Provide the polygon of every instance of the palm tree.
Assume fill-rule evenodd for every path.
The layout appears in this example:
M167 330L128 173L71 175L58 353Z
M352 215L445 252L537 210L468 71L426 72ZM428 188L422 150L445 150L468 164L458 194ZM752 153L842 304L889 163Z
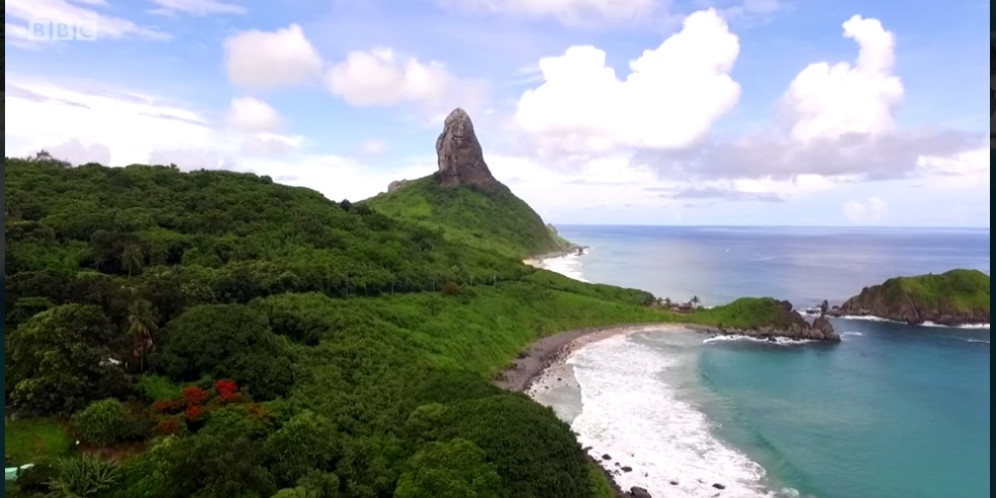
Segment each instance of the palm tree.
M123 252L121 257L122 265L126 270L130 276L141 271L144 261L144 255L140 247L134 243L126 247Z
M133 357L140 362L140 371L144 371L144 357L154 350L153 334L157 333L158 327L156 323L154 310L151 303L147 300L138 298L133 288L133 300L129 303L127 320L128 324L127 335L132 338L133 346Z
M697 307L697 306L700 302L700 300L697 295L695 297L694 295L690 302L693 306L693 307Z
M672 302L670 298L668 297L664 299L664 303L667 309L671 309L672 305Z

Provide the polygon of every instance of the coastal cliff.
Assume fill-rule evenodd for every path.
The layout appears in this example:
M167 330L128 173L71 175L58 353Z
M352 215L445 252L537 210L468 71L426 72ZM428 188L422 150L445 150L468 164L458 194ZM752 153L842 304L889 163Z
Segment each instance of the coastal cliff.
M822 315L809 324L794 308L790 302L767 297L761 298L747 298L738 299L729 304L709 309L697 311L687 316L689 322L703 325L703 330L728 335L742 335L772 340L779 337L795 340L811 340L829 342L840 342L840 338L827 318Z
M911 324L933 323L952 326L990 322L990 276L978 270L955 269L944 273L892 278L881 284L865 288L857 295L850 298L837 308L830 310L831 315L875 316Z

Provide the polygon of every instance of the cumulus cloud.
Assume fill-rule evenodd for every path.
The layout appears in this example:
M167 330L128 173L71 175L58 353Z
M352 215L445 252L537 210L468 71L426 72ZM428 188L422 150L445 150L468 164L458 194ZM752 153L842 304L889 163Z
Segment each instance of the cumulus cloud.
M860 52L854 65L843 61L832 65L826 62L811 64L798 74L791 83L784 99L793 120L791 135L795 140L835 139L847 134L860 134L877 136L894 131L893 111L903 96L903 87L898 77L891 73L895 59L895 35L884 28L879 20L856 15L843 23L844 37L856 40Z
M526 91L519 100L515 117L519 126L539 141L543 148L552 148L557 152L608 151L623 147L662 149L682 149L701 141L716 121L735 106L740 96L740 86L728 75L739 53L739 41L714 9L694 13L685 19L681 31L665 40L658 48L647 50L629 64L630 73L621 81L606 63L606 52L591 46L573 46L560 56L543 58L539 63L545 82L537 88Z
M707 143L686 150L672 151L639 150L632 158L636 164L655 167L663 176L688 176L698 178L764 178L790 179L802 174L819 175L841 181L890 179L921 175L930 169L919 165L934 158L952 157L978 146L978 134L949 130L926 129L912 130L896 129L893 115L903 92L901 80L891 73L895 60L895 36L884 28L878 20L855 16L843 23L844 36L855 40L860 48L855 64L821 62L808 65L791 82L781 102L789 120L786 130L770 130L728 141Z
M880 222L885 218L887 210L887 205L885 201L880 198L872 196L865 201L851 201L844 204L844 215L850 222L861 224L867 224Z
M253 132L263 132L277 130L282 124L282 119L280 115L275 109L265 102L251 97L232 98L228 119L229 124L238 130Z
M507 14L533 18L547 17L556 19L563 23L574 24L595 20L602 21L631 21L652 13L659 4L654 0L436 0L437 4L450 8L473 12L480 12L496 14Z
M990 184L991 154L991 148L983 145L973 149L946 156L932 156L926 155L918 157L916 163L918 173L932 179L932 186L940 187L971 188Z
M478 104L483 90L479 82L462 80L451 74L443 63L437 61L421 62L417 58L398 54L394 49L381 47L369 50L350 52L344 61L337 64L328 71L325 77L326 86L334 94L344 99L347 103L358 107L391 106L403 103L414 103L433 109L461 106L470 107Z
M265 90L316 82L320 80L323 62L317 51L305 36L301 27L295 23L272 32L253 30L241 32L226 39L224 43L225 65L230 82L246 88Z
M4 7L5 17L21 20L25 25L30 22L43 21L57 22L69 24L88 22L97 25L96 35L98 39L130 39L167 40L171 38L169 34L152 27L142 26L126 19L101 13L90 6L108 7L104 0L6 0ZM41 43L29 43L27 29L5 29L5 40L12 40L13 44L38 48ZM11 23L5 23L5 27L10 27Z
M243 14L246 12L245 8L238 4L225 2L217 0L150 0L155 4L159 6L159 8L152 10L152 13L169 15L182 14L188 14L198 16L202 16L216 14Z

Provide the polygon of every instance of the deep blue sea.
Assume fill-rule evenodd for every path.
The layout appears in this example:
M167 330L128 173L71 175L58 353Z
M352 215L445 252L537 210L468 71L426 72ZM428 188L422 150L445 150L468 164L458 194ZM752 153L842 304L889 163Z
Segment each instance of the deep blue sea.
M539 383L531 395L554 408L595 455L607 453L632 472L618 472L619 483L646 487L656 496L717 496L919 497L990 497L990 329L916 327L881 321L833 319L844 340L839 345L768 343L745 340L715 340L692 332L659 331L620 336L586 345ZM989 230L919 229L620 227L558 226L564 238L591 247L587 255L547 261L548 268L579 279L639 288L683 302L697 295L705 305L719 305L744 295L788 298L798 309L816 305L826 297L833 305L888 277L969 268L990 272Z

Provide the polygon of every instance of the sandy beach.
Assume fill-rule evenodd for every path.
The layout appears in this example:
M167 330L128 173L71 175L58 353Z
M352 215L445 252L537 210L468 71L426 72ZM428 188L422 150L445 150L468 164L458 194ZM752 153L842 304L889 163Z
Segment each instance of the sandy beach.
M495 381L502 388L517 392L526 392L534 381L549 367L568 358L572 352L589 343L618 335L648 331L689 330L689 326L676 324L641 323L639 324L625 324L565 331L544 337L531 344L528 348L519 354L510 367L499 373Z

